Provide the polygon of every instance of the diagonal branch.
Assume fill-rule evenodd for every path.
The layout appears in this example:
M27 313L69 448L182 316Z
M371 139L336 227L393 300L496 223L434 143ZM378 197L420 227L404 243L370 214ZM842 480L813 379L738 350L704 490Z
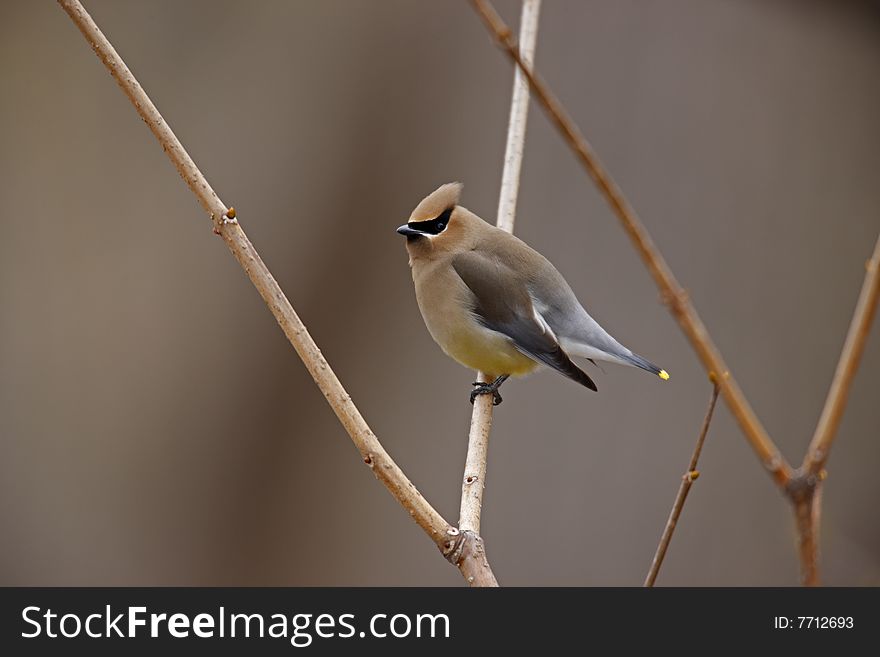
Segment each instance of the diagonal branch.
M697 468L698 461L713 415L719 392L719 386L715 382L709 403L691 459L687 470L683 476L679 489L644 584L645 587L653 587L655 582L688 494L691 487L700 474Z
M474 402L469 435L469 442L462 488L459 527L462 531L480 532L482 501L487 465L488 441L492 423L493 413L492 397L488 395L478 395ZM518 193L526 130L529 98L528 82L518 67L515 72L497 219L497 226L512 233L515 219L515 210ZM523 0L520 35L524 60L530 66L534 57L541 0ZM478 381L487 381L482 373L477 373Z
M745 397L684 290L675 278L641 221L586 140L542 79L521 58L510 30L490 4L484 0L471 0L489 31L494 34L500 45L515 62L527 78L536 97L588 172L620 221L646 265L671 312L678 322L710 376L714 375L727 404L754 450L777 484L784 487L792 477L792 469L771 439Z
M872 256L866 263L866 274L828 395L814 434L802 465L795 473L786 490L794 508L797 531L797 547L800 560L801 580L804 585L815 586L819 584L819 530L821 519L821 503L822 481L826 478L824 467L846 406L849 391L860 361L880 295L880 237L879 235Z
M827 398L813 437L801 468L802 472L818 475L824 466L845 409L850 388L858 367L880 296L880 236L878 236L872 256L866 263L866 273L857 303Z
M485 579L491 572L481 545L451 526L427 501L388 454L367 424L270 272L238 223L234 211L223 204L125 63L78 0L57 0L76 25L143 119L202 206L212 216L215 231L221 236L264 300L362 456L365 463L450 561L460 569L466 580Z

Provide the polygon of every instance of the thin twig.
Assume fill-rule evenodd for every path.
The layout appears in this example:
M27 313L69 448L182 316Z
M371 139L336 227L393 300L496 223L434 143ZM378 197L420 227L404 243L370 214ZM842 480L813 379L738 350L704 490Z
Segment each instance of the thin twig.
M713 388L708 407L688 468L683 477L672 508L644 584L645 587L653 587L657 577L689 491L694 481L698 478L700 473L697 469L698 460L712 419L719 392L719 387L717 383L713 383Z
M387 453L369 427L264 263L236 219L234 211L223 204L120 56L77 0L58 0L137 110L204 209L211 215L215 227L266 303L362 456L365 463L451 562L458 566L467 581L486 577L488 562L470 557L474 551L466 535L451 526L427 501Z
M492 396L480 395L475 400L469 434L469 442L462 487L459 527L461 531L471 531L478 535L480 531L482 501L487 465L488 444L493 415ZM513 232L526 130L529 99L529 85L519 68L515 68L514 79L504 164L497 217L497 226L509 232ZM533 62L536 45L539 15L541 0L523 0L520 33L523 61L530 66ZM479 381L487 381L483 373L476 373Z
M792 476L792 469L769 436L751 407L715 345L684 290L677 281L639 218L575 124L543 81L520 57L510 30L491 5L483 0L471 0L488 29L493 33L502 47L525 74L537 98L597 185L630 237L661 292L661 296L694 348L707 371L715 375L726 402L761 461L780 486L785 486Z
M845 409L850 388L859 364L880 296L880 236L878 236L872 256L866 263L866 273L837 367L829 391L826 401L801 469L805 473L818 475L824 466Z

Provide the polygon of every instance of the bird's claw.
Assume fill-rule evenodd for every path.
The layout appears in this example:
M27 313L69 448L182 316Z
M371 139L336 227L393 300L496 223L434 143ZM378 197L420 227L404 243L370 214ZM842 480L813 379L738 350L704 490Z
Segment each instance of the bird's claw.
M475 400L478 395L488 394L492 394L493 398L493 405L496 406L500 404L503 400L495 385L481 382L473 382L474 389L470 394L470 400L471 404L474 404Z

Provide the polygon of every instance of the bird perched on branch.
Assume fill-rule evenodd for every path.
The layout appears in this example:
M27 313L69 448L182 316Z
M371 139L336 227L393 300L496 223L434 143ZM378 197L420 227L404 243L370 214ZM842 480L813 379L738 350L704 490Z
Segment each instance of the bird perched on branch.
M405 237L419 307L430 334L447 355L469 368L483 372L492 383L475 382L470 403L480 394L492 394L494 405L503 401L497 389L510 376L525 375L543 363L595 392L597 388L593 380L570 359L574 356L638 367L668 380L667 372L618 343L583 308L565 279L547 259L516 237L488 223L458 204L462 186L459 182L442 185L418 204L407 222L396 230Z

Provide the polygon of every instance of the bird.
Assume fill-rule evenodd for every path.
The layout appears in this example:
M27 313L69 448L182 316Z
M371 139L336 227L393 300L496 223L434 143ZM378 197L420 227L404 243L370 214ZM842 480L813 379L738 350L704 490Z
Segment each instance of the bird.
M396 229L405 238L418 306L430 335L446 354L465 367L483 372L488 382L474 382L470 397L472 405L477 395L492 394L494 406L503 401L498 389L510 376L524 376L544 364L594 392L598 389L592 378L572 361L572 356L636 367L668 380L667 372L621 344L600 326L584 308L565 279L546 258L517 237L490 224L459 204L463 184L456 182L441 185L418 204L405 224Z

